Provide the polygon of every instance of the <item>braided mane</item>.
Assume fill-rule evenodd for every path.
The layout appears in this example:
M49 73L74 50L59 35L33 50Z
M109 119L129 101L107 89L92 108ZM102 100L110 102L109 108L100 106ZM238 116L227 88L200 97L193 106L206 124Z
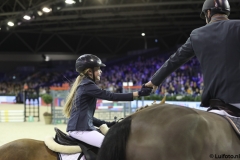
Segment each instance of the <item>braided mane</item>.
M143 107L138 108L135 112L136 113L145 109L146 108L150 107L156 104L157 104L155 99L154 101L151 105L147 105ZM164 96L162 100L159 104L165 104L166 98L166 96Z

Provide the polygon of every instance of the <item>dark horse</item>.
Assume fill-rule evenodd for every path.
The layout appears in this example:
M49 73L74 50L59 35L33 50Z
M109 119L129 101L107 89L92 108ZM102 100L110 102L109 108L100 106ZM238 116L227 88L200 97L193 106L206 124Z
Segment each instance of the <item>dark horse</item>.
M240 141L238 136L226 119L216 114L203 111L170 104L154 104L146 108L129 116L119 123L113 126L107 133L101 148L98 154L98 160L196 160L229 159L229 156L238 156L240 152ZM20 139L4 145L0 147L0 160L57 160L57 154L46 147L44 142L40 141L25 139Z

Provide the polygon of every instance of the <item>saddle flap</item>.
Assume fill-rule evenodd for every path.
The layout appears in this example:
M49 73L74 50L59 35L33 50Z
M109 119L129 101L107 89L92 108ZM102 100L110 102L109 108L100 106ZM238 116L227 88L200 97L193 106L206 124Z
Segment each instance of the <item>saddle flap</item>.
M97 155L99 148L95 147L83 142L71 137L72 136L69 136L60 130L56 127L54 127L55 133L56 131L55 141L63 145L76 145L80 146L80 147L82 150L84 155L87 160L95 160L97 159Z
M234 130L237 134L240 139L240 117L233 118L233 117L226 116L222 116L226 118L233 128Z
M80 146L81 150L82 148L83 154L84 154L86 159L89 160L96 160L97 156L97 155L99 148L88 144L73 138L70 136L69 136L60 130L58 128L54 127L55 133L56 131L55 141L63 145L76 145Z
M59 143L63 145L78 145L78 144L75 139L74 139L66 134L60 130L58 128L54 127L55 133L56 131L55 141L57 141Z

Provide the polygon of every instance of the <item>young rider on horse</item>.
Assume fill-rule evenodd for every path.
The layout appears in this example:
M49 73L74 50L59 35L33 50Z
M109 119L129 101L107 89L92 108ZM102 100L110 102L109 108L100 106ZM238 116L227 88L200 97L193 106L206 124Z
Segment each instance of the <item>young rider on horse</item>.
M94 82L99 81L102 73L100 67L106 67L102 62L96 55L86 54L79 57L76 61L76 70L79 74L74 83L68 96L66 103L64 107L64 113L66 117L70 117L67 126L67 131L70 136L93 146L100 147L104 138L104 136L96 130L95 126L98 127L105 123L109 128L117 122L106 122L93 117L95 111L97 98L102 99L116 101L132 101L133 97L144 96L148 96L152 92L152 88L144 87L138 92L128 93L112 93L108 91L100 89Z
M229 20L228 17L230 13L230 6L228 0L206 0L203 5L200 17L206 20L207 25L196 29L191 32L190 36L184 44L172 55L152 77L151 79L145 86L157 88L164 80L168 76L174 71L193 57L196 56L200 63L204 79L204 88L202 96L201 105L203 107L210 107L209 110L214 109L224 110L228 113L234 116L240 116L240 20Z

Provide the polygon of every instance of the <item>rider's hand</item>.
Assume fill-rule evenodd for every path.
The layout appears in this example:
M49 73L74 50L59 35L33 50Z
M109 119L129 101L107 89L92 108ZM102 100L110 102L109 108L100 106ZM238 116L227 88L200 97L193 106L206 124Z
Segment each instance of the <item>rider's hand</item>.
M153 88L152 87L148 87L144 85L146 84L143 84L141 89L142 90L138 91L138 95L141 96L149 96L151 93Z
M150 81L144 84L146 85L144 86L148 87L152 87L153 88L152 93L155 93L156 89L157 91L158 86L156 86Z
M114 122L108 122L106 123L108 127L111 127L116 124L116 121L112 121Z

